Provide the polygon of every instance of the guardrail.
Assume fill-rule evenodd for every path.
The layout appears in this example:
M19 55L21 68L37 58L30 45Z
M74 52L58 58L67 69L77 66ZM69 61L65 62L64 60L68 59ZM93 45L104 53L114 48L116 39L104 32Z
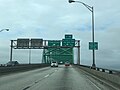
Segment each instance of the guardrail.
M1 66L0 69L0 75L2 75L12 73L24 71L30 70L38 68L47 67L51 65L49 64L18 64L20 65L12 66Z
M95 76L99 78L99 80L106 80L107 82L110 83L109 85L111 85L111 84L114 85L116 87L120 88L120 71L117 71L117 70L105 69L105 68L99 68L100 67L92 68L91 66L86 66L86 65L74 65L83 70L85 71L92 75L91 76ZM119 89L116 89L119 90ZM103 83L103 82L102 83ZM106 84L106 83L105 83ZM107 85L108 85L108 84Z
M103 68L97 67L93 68L90 66L84 65L80 65L80 66L92 69L99 71L104 72L111 74L115 74L120 75L120 71L116 70L114 70Z

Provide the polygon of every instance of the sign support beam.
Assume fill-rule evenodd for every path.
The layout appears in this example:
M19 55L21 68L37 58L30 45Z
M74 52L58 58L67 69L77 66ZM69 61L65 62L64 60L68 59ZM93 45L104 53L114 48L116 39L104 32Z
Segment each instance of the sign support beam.
M77 64L80 65L80 41L78 39L78 60Z
M73 52L73 48L78 48L78 54L77 58L78 56L77 61L78 65L80 65L80 40L78 40L72 39L72 35L66 35L65 39L59 40L49 40L37 39L39 38L35 39L23 38L20 39L20 38L16 40L11 40L11 46L10 57L10 61L12 61L12 55L13 49L29 49L28 54L28 63L31 64L31 50L34 49L43 49L43 53L42 62L46 63L50 63L50 61L55 60L57 60L60 64L60 60L61 62L70 61L71 64L75 62L72 61L74 60L73 55L74 55ZM75 43L76 41L76 45Z
M12 60L12 56L13 48L12 50L13 46L13 40L11 40L11 46L10 57L10 63Z

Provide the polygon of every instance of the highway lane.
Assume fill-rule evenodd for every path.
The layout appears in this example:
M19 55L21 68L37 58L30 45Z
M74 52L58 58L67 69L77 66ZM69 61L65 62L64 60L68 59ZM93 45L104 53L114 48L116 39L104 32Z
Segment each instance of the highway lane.
M83 72L79 70L78 69L71 66L70 67L66 67L62 65L57 68L45 67L47 68L38 69L30 71L20 73L12 74L0 77L0 90L110 90L109 88L105 86L93 79L89 76L87 75Z

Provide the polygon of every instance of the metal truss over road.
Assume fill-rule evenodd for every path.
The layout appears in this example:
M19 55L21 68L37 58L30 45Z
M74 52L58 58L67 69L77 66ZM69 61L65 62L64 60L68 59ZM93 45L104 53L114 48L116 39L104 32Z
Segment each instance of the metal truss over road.
M73 39L73 35L69 34L66 34L64 39L60 40L44 40L40 38L41 39L37 38L38 39L34 38L36 39L32 38L34 39L24 38L19 38L16 40L11 40L11 46L10 57L10 61L12 61L12 55L13 49L29 49L31 52L31 49L43 49L42 62L45 63L50 63L52 61L58 61L58 63L62 62L63 63L67 61L70 61L68 62L73 63L74 61L74 49L72 48L77 48L78 50L78 56L77 54L78 59L76 60L78 60L78 64L80 64L80 40L77 40Z

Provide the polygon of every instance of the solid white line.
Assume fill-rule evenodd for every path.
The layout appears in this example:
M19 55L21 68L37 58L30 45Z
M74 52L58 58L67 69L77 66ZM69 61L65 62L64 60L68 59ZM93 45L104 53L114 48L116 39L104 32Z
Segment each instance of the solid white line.
M45 78L49 76L49 74L43 77L45 77Z
M95 84L90 80L88 79L91 83L92 84L99 90L103 90L101 89Z
M55 72L57 71L56 69Z
M115 87L107 82L103 80L102 80L97 77L93 75L91 76L96 79L105 84L115 89L115 90L119 90L117 89L119 88ZM88 77L87 75L88 80L91 82ZM90 75L92 74L85 72ZM83 72L84 72L84 71L83 70Z

